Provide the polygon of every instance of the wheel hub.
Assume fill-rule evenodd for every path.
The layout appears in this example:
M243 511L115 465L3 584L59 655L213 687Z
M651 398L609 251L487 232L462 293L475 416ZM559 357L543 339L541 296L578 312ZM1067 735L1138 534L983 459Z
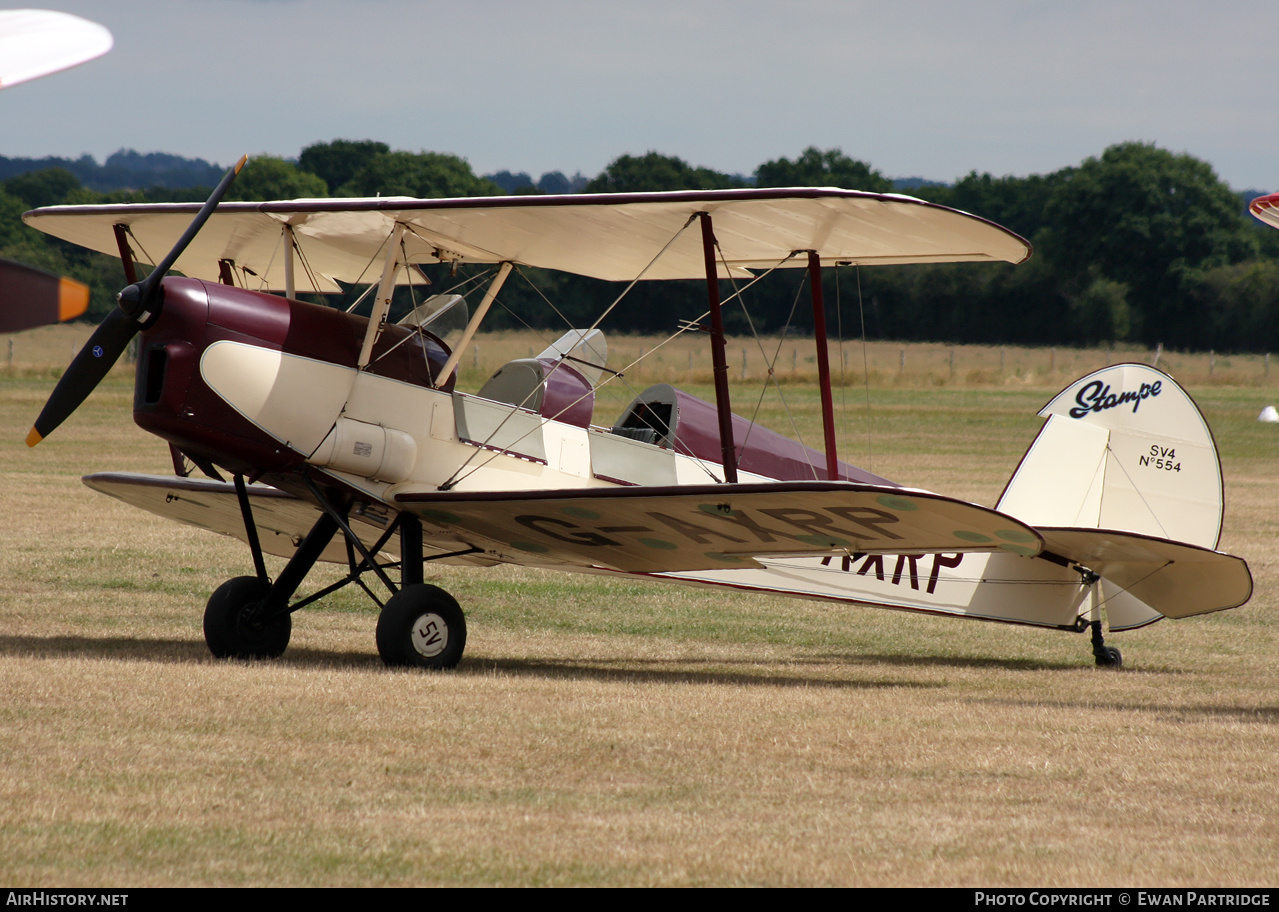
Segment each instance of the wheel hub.
M439 655L447 648L449 640L449 632L447 624L441 616L433 612L427 612L420 616L414 623L411 634L411 640L413 647L419 655L425 658L433 658Z

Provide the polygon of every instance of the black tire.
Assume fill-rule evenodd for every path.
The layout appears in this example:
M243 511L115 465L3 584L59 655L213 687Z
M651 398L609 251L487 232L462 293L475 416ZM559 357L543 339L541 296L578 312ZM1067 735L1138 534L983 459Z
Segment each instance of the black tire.
M250 625L247 620L250 609L266 596L269 587L257 577L244 576L230 579L213 592L206 606L203 624L206 643L214 656L221 658L251 659L256 658L276 658L286 650L291 634L291 615L285 614L264 625Z
M461 659L466 639L465 618L456 600L443 589L430 584L415 584L404 587L387 601L380 613L376 631L378 653L387 666L447 669L455 667Z

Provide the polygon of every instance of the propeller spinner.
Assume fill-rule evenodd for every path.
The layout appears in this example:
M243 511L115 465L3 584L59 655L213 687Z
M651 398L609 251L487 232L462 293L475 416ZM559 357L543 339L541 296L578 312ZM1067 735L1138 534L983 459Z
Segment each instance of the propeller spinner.
M75 357L57 385L26 438L28 447L34 447L72 414L105 376L136 335L158 315L163 303L160 282L207 221L247 161L245 155L225 175L176 244L145 278L124 288L117 297L118 306L109 313Z

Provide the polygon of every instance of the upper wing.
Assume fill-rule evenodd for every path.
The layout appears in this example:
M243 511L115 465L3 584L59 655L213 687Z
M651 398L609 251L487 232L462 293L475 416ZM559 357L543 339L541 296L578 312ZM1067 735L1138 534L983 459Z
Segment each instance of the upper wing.
M219 259L250 269L271 288L284 288L284 258L278 253L283 227L289 225L311 271L332 283L373 282L394 224L405 224L404 247L409 263L460 262L487 263L512 262L610 280L705 278L705 263L700 230L688 223L699 212L710 212L723 261L721 276L742 275L752 268L773 266L798 251L816 250L824 262L879 264L973 261L1021 262L1032 252L1027 241L995 224L956 210L904 196L821 188L419 200L406 198L303 200L261 203L223 203L173 267L187 276L217 280ZM118 255L113 226L126 225L144 250L167 250L189 223L200 204L162 204L48 207L27 213L23 219L38 230L100 252ZM806 266L802 255L789 265Z
M0 11L0 89L9 86L66 69L104 54L112 47L113 40L109 31L103 26L66 13L42 10L21 9Z
M838 482L779 482L756 484L602 488L520 492L449 492L400 490L395 501L460 540L498 551L506 558L537 563L548 560L586 567L604 567L626 572L656 572L757 567L756 557L842 553L879 553L1005 551L1031 557L1039 552L1043 541L1033 529L997 511L918 490Z

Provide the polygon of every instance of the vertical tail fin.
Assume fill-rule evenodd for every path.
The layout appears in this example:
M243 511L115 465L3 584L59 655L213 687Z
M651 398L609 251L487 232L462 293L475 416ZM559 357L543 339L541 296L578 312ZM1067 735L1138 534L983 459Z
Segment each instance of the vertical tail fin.
M1220 538L1223 512L1222 474L1214 439L1202 414L1190 396L1169 375L1144 364L1127 363L1110 366L1074 381L1038 413L1048 419L1005 488L996 509L1036 526L1115 529L1213 548Z

